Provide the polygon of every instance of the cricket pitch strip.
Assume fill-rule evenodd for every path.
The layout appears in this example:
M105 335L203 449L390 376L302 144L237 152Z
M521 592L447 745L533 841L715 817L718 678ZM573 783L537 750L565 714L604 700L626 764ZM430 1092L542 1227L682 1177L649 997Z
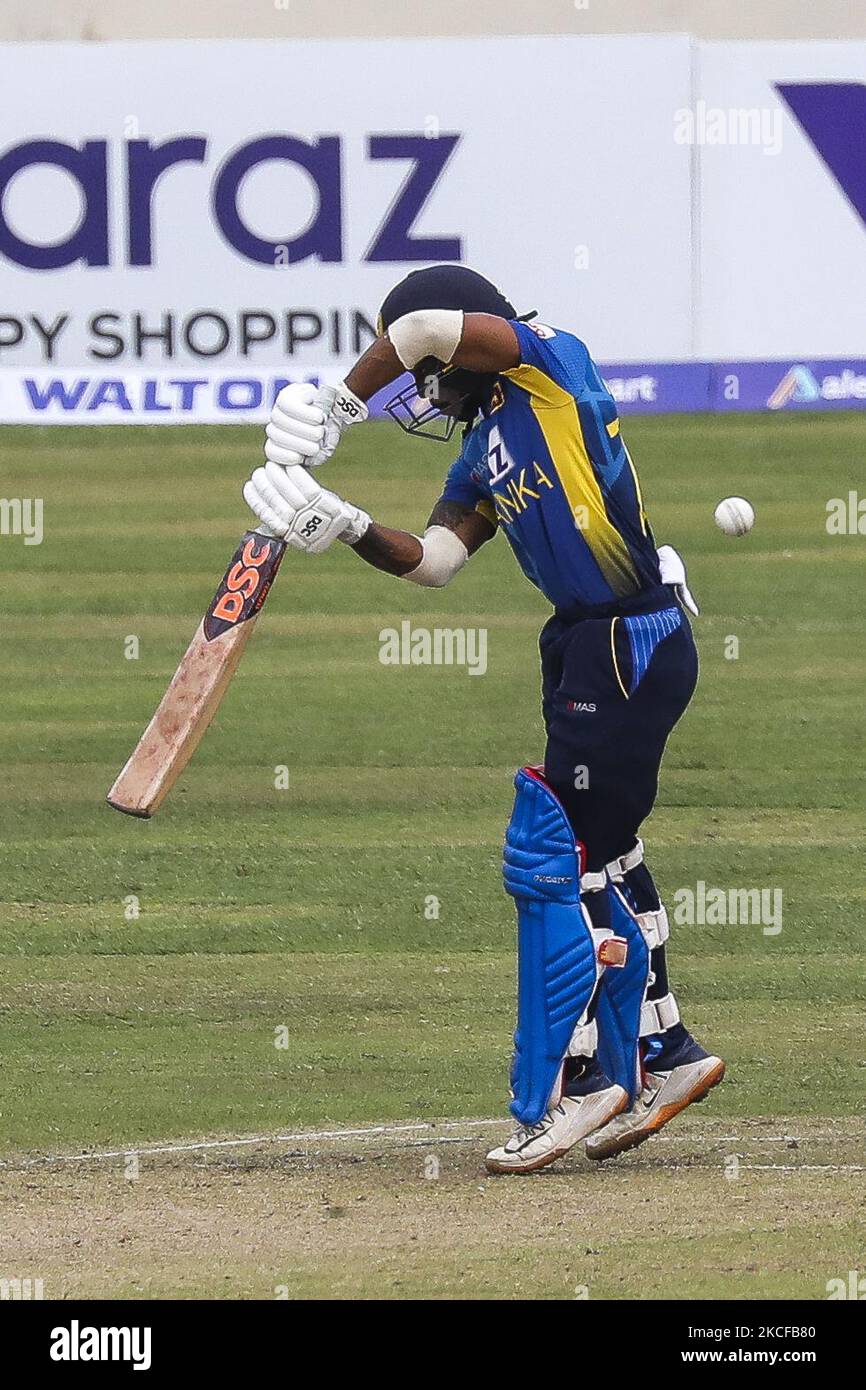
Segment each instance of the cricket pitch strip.
M828 1298L828 1286L865 1265L862 1214L866 1192L866 1152L862 1119L708 1120L688 1117L631 1154L599 1166L577 1152L532 1178L491 1177L482 1170L483 1153L508 1129L501 1121L471 1120L320 1130L289 1135L179 1142L84 1155L7 1159L0 1166L0 1275L38 1283L44 1298L412 1299Z

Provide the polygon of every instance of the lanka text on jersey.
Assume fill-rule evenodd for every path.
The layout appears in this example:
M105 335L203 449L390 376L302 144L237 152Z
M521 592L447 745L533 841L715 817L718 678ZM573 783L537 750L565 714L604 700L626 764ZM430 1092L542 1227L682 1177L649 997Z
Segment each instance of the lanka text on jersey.
M616 406L584 344L571 334L539 323L512 322L520 343L521 363L499 375L489 413L472 429L446 480L442 496L477 508L502 527L525 574L558 609L605 604L661 584L654 541L644 510L636 472L622 438Z

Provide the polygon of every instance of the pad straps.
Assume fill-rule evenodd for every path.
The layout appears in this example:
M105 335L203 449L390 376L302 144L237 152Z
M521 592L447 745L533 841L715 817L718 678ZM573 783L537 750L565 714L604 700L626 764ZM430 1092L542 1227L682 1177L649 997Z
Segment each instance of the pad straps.
M646 999L643 1003L640 1016L640 1038L660 1033L665 1031L680 1021L680 1012L675 997L671 992L659 999L653 1000Z

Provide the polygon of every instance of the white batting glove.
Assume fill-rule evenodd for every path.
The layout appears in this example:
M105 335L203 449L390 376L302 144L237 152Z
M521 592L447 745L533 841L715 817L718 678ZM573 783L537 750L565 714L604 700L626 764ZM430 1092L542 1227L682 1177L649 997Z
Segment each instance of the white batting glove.
M688 586L685 564L676 549L669 545L662 545L657 550L661 580L663 584L673 584L678 597L688 611L699 617L700 610Z
M287 466L309 463L310 459L320 452L325 436L325 418L328 410L315 403L316 389L310 382L286 385L280 392L272 408L266 430L265 455L270 462Z
M286 468L270 461L263 467L257 468L243 487L243 496L252 510L274 535L283 537L294 548L310 554L318 554L328 549L336 539L352 545L364 535L371 522L369 515L318 484L306 468L298 464Z
M367 419L369 413L367 405L346 387L343 382L336 387L320 387L314 397L314 403L321 408L324 416L324 434L317 452L305 460L306 467L317 467L331 456L339 443L346 428Z

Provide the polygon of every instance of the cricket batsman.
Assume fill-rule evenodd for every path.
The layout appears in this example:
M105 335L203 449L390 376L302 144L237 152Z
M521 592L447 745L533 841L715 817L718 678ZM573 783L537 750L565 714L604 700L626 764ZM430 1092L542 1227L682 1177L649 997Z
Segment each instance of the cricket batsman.
M614 402L584 344L571 333L522 316L492 283L467 267L448 265L415 270L392 289L381 307L377 338L337 388L291 385L281 390L266 428L265 463L244 486L244 497L261 522L297 549L316 555L342 540L364 561L411 584L442 587L501 529L524 573L554 608L539 637L546 746L542 766L521 768L504 849L504 884L516 905L518 925L518 998L511 1081L514 1134L486 1157L490 1172L528 1173L551 1163L584 1139L588 1157L602 1160L641 1143L722 1079L725 1062L702 1049L683 1025L666 966L668 919L646 862L639 828L653 807L665 741L690 702L697 680L697 654L685 608L696 613L681 559L670 546L657 550ZM390 528L321 486L313 469L332 455L346 429L366 418L368 399L408 371L415 380L385 407L409 434L436 434L447 441L461 423L462 445L422 537Z

